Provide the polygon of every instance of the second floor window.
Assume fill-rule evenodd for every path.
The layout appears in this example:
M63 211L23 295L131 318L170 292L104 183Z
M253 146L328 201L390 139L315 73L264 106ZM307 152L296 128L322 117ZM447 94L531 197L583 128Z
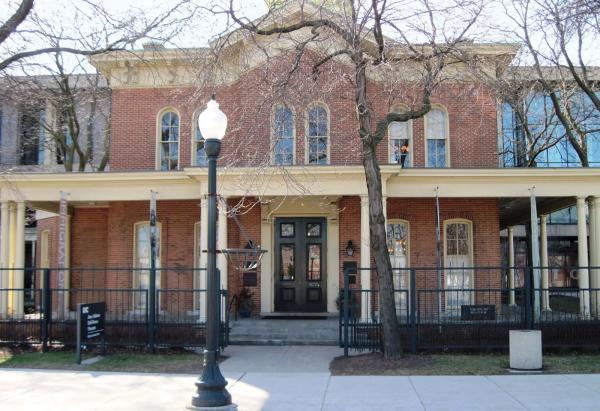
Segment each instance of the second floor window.
M204 145L205 141L204 137L203 137L198 124L197 117L195 122L194 120L194 130L195 128L194 137L194 153L193 151L194 159L194 166L207 166L207 158L205 149Z
M308 128L307 132L308 154L308 164L328 164L328 151L329 129L328 114L326 108L320 105L317 105L308 110Z
M294 161L294 116L292 110L288 107L284 105L277 105L274 110L274 114L272 126L273 161L274 165L292 165Z
M43 164L44 156L45 132L44 134L45 114L44 110L29 109L25 108L21 114L20 119L20 165L36 165Z
M412 133L412 121L406 122L393 122L389 124L388 129L390 163L399 164L403 167L411 167L411 155L410 155L412 147L411 141Z
M447 119L446 114L442 109L434 108L427 114L425 119L426 127L426 151L427 167L437 168L446 167L448 166L447 155Z
M163 171L175 170L178 168L179 146L179 117L176 112L168 111L162 115L160 124L161 124L159 148L160 150L160 170Z

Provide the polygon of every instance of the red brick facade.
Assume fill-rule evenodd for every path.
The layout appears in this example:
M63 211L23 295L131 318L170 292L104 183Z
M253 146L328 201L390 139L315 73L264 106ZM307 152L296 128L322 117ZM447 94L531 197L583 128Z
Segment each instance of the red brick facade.
M227 114L229 121L228 132L223 141L221 165L256 165L269 163L270 128L273 105L285 101L294 111L296 165L305 164L305 136L306 110L315 102L325 103L329 111L330 131L330 165L361 164L358 124L355 112L353 90L346 80L342 81L339 71L347 71L347 67L339 66L325 72L314 83L310 74L311 62L306 60L283 96L273 86L285 73L285 59L269 62L269 72L260 67L244 75L235 84L203 90L189 87L179 88L118 89L113 91L112 101L110 167L112 171L131 170L154 170L156 166L157 128L159 115L166 109L173 109L180 114L179 168L191 166L193 129L197 113L203 109L210 93L215 92L222 109ZM465 82L441 84L431 98L433 104L442 106L448 113L450 163L452 167L495 167L497 163L497 139L496 104L489 90L479 84ZM378 83L371 83L368 88L376 120L384 116L392 105L400 103L418 106L418 100L410 88L396 90L394 97L384 91ZM421 167L425 166L424 118L412 121L414 166ZM378 147L378 156L381 163L389 162L387 138Z

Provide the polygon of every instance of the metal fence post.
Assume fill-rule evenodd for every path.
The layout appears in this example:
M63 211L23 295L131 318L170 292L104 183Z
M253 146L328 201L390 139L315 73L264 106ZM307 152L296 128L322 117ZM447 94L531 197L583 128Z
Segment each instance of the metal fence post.
M526 272L524 280L525 319L525 329L533 329L532 301L533 294L532 296L531 278L533 274L533 267L530 267ZM532 291L535 292L535 290Z
M42 289L42 326L41 333L42 351L46 353L48 349L49 333L49 327L51 320L52 312L50 281L50 269L43 269Z
M416 274L415 269L410 269L409 276L410 274L410 291L409 295L410 309L410 350L412 354L416 353L417 347L417 327L416 314L417 306L416 301L417 297L416 290Z
M344 318L343 322L344 344L344 356L348 358L348 339L349 307L349 301L350 297L349 286L349 273L347 268L343 273L344 281L343 306L343 312Z

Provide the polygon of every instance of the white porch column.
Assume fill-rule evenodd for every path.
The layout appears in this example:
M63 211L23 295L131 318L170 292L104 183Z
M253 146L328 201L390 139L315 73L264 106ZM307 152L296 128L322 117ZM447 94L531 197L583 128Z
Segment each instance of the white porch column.
M593 268L590 277L591 288L596 289L600 288L600 261L600 197L596 197L589 200L589 218L590 224L589 228L590 242L590 263ZM596 290L592 292L592 311L596 316L600 316L600 292Z
M9 205L9 223L8 266L9 269L7 273L7 288L10 289L14 288L14 274L16 251L16 227L17 223L16 214L16 204L12 202ZM7 292L7 311L8 315L14 315L14 304L15 300L13 292Z
M0 288L6 289L8 288L10 272L8 270L9 266L10 224L10 213L11 209L8 202L2 202L1 206L0 223L0 267L2 270L0 273ZM0 318L5 317L7 313L8 305L8 292L5 291L0 293Z
M578 264L579 268L578 272L578 276L580 304L580 314L586 317L590 315L589 281L589 267L587 240L587 229L585 207L586 204L585 197L577 197L577 212L578 252Z
M509 298L509 305L515 305L515 267L514 269L515 263L514 238L514 227L508 227L508 263L509 267L508 278Z
M14 266L15 270L14 275L14 281L13 288L18 289L23 289L24 287L25 246L25 202L18 202L17 205L16 216L15 239L15 262ZM24 291L15 291L14 298L13 311L17 317L21 318L24 314Z
M540 217L540 257L542 269L541 270L541 289L543 290L541 296L542 297L541 306L542 311L546 311L550 310L549 299L549 293L548 289L549 285L549 271L548 267L549 263L548 258L547 226L547 215L543 214Z
M361 217L360 222L361 226L360 249L360 268L368 268L371 266L370 247L369 209L369 202L367 196L361 196ZM360 284L362 289L371 289L371 274L370 270L360 270ZM369 320L369 306L366 292L361 297L361 318L364 322Z
M199 301L200 321L206 321L206 300L207 278L207 274L206 270L207 266L207 253L203 251L207 250L208 228L208 199L204 196L202 196L200 206L201 210L200 223L200 258L199 256L200 266L203 270L200 271L200 281L199 288L205 291L200 292Z
M217 248L220 250L228 248L227 221L227 197L221 197L219 201L218 213L218 232L217 236L218 242ZM228 268L226 255L220 253L217 257L217 266L220 271L220 285L222 289L227 289L228 283Z

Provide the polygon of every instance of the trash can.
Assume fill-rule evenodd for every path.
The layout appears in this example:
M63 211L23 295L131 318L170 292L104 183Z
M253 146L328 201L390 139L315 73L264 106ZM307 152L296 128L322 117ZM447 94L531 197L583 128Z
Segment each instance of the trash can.
M542 369L542 336L540 330L509 330L509 345L510 367L511 369L523 371L537 371Z

